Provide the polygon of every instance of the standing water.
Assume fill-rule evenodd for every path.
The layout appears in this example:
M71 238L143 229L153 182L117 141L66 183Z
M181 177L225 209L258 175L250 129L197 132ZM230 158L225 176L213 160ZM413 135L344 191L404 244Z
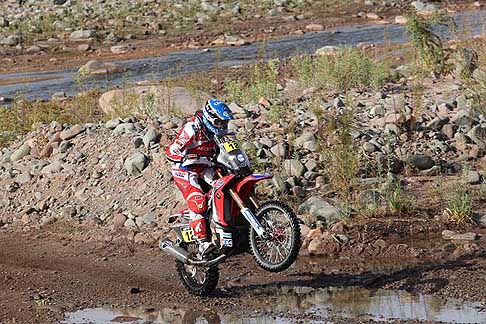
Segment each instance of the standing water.
M403 291L380 290L374 291L356 287L338 288L332 288L290 287L285 286L278 288L264 288L254 290L256 304L266 306L260 306L258 315L232 314L204 313L191 310L168 308L161 309L125 308L104 308L88 309L66 314L63 324L75 324L88 323L99 324L119 322L128 323L265 323L284 323L300 321L318 323L332 323L337 319L354 319L369 320L379 322L388 322L393 320L438 322L451 323L486 323L486 312L481 311L483 306L479 303L463 302L453 299L444 299L429 295L413 294Z

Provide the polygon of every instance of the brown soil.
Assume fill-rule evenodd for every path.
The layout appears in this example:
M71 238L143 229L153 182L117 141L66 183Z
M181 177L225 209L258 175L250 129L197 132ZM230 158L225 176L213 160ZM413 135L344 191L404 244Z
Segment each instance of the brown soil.
M369 6L353 4L352 6L344 7L317 8L310 12L306 12L305 19L287 22L284 18L297 13L290 12L273 18L251 19L235 23L223 24L210 30L201 29L173 36L160 37L148 36L128 43L135 49L123 54L114 54L110 52L109 48L101 44L88 52L82 53L75 51L76 44L67 44L72 46L73 50L61 52L19 55L16 53L0 55L0 74L55 70L79 67L88 61L94 59L110 61L117 61L160 56L173 50L189 49L212 46L211 42L223 34L238 35L250 42L269 40L289 35L302 33L307 25L313 23L322 24L327 29L342 26L359 24L374 23L381 24L393 21L394 16L404 14L403 10L395 8L372 8L377 13L384 19L374 20L356 17L359 12L370 12ZM453 11L468 10L475 8L470 0L460 0L448 4L447 8Z
M63 318L64 312L107 305L114 306L128 305L138 307L182 307L193 310L226 314L264 312L267 296L261 294L261 288L285 285L297 287L335 287L356 286L372 288L399 289L450 296L464 300L486 302L486 285L483 279L486 272L485 241L476 241L474 252L461 255L446 249L451 244L438 238L424 244L430 247L434 245L441 248L430 248L425 255L419 256L398 253L394 256L385 258L381 254L338 258L323 258L301 257L294 267L282 274L270 274L259 269L249 255L232 258L222 266L222 273L218 289L212 297L206 298L193 297L184 291L178 281L173 263L156 248L145 247L127 242L126 238L115 238L96 231L58 224L48 232L0 232L0 323L54 323ZM378 222L374 226L377 232L386 228L393 233L395 227ZM338 323L369 323L364 321L338 319ZM413 246L413 240L409 237L408 242Z

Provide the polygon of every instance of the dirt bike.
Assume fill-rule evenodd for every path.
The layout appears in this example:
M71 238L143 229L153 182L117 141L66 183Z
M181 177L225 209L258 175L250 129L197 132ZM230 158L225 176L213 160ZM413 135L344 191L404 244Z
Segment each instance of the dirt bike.
M241 148L234 133L228 132L214 137L219 151L216 160L218 178L213 182L212 187L207 193L210 235L215 248L210 254L202 256L198 251L198 244L193 231L189 225L189 213L187 209L169 217L169 223L177 238L175 242L168 238L162 239L159 244L161 249L176 258L176 268L182 283L190 293L202 296L208 294L217 287L219 276L219 264L231 256L251 252L260 267L271 272L281 272L290 267L296 259L301 245L300 221L285 203L278 201L269 201L260 205L255 195L255 185L260 181L272 178L271 174L252 174L250 159Z

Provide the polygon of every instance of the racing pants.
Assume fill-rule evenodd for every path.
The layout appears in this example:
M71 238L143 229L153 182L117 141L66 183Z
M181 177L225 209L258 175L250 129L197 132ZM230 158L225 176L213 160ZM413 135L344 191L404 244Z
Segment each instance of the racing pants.
M188 208L190 212L190 225L193 230L195 235L198 240L203 241L207 240L208 228L207 216L206 213L208 209L207 202L207 198L198 181L201 178L205 180L208 184L211 184L214 176L214 168L193 168L189 169L176 164L172 168L172 173L174 181L181 193L184 199L187 203Z

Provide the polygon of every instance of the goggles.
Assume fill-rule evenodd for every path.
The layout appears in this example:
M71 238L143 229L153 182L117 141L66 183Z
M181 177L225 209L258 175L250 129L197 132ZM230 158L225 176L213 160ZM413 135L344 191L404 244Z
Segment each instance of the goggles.
M216 118L215 120L214 118L213 124L215 127L220 128L226 128L228 125L229 121L227 120L223 120Z

